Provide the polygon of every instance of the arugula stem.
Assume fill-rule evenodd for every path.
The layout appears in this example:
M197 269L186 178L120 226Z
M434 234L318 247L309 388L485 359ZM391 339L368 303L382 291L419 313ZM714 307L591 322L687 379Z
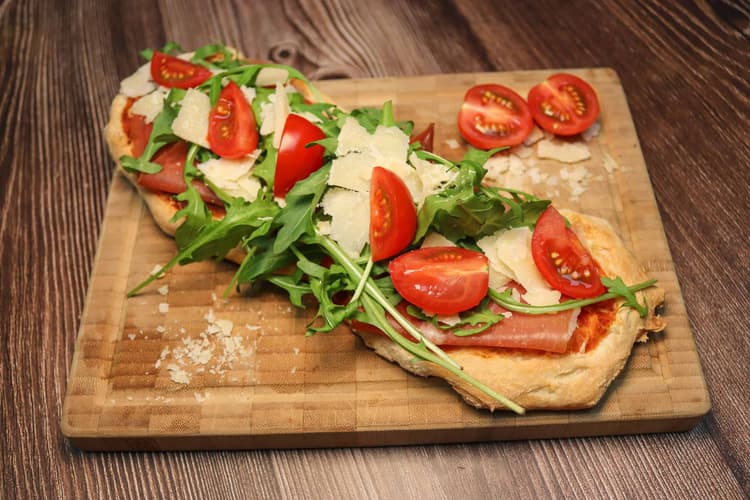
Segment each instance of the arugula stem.
M502 307L510 311L528 314L550 314L594 304L622 296L612 292L608 292L593 298L570 300L556 304L544 306L536 306L525 304L511 298L507 292L499 292L489 288L488 293L489 297ZM628 287L631 292L636 292L651 287L657 282L653 279Z
M499 402L512 411L520 415L525 414L525 409L521 406L504 396L498 393L453 364L447 363L442 359L420 345L422 344L416 344L403 337L387 320L385 316L376 312L377 308L373 297L366 295L362 297L362 302L365 308L368 313L373 312L367 316L376 322L378 327L393 341L413 355L442 367L494 399Z
M366 283L370 276L372 270L373 264L372 258L370 257L367 262L363 273L362 278L359 282L357 287L349 303L357 301L362 293L365 287Z
M423 336L420 331L413 326L386 298L371 278L363 279L363 273L339 247L334 241L327 237L318 235L316 241L328 251L331 256L341 265L346 269L353 279L365 282L365 290L369 296L376 300L407 332L426 346L431 351L445 362L456 369L461 370L462 368L442 350L428 339Z

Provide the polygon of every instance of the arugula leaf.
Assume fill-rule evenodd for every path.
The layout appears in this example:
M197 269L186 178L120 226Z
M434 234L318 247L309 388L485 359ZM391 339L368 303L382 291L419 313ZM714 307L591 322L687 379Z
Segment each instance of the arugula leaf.
M648 312L647 307L638 302L633 290L630 289L624 282L621 277L617 276L614 280L605 276L601 276L601 283L608 289L608 292L621 297L625 300L625 305L636 309L641 317L645 317Z
M457 323L448 324L442 323L436 315L431 316L426 314L420 309L412 305L407 306L407 312L411 315L424 321L429 321L436 327L442 330L449 330L456 336L462 337L474 335L485 331L494 325L502 321L505 317L504 315L495 313L488 308L488 300L484 299L480 305L470 310L460 314L460 319ZM477 328L462 328L466 326L474 326Z
M125 155L120 158L120 163L125 170L131 173L141 172L145 173L154 174L160 172L162 169L161 165L151 162L152 157L164 146L179 139L174 135L171 126L177 114L176 106L173 105L175 97L170 93L165 100L164 107L154 120L152 131L142 154L137 158Z
M330 171L330 164L328 164L314 172L303 181L296 183L286 196L286 205L276 218L276 222L281 228L278 233L273 249L273 253L281 253L296 241L303 235L315 236L315 225L313 219L313 215L323 193L327 186L326 182Z
M629 292L631 293L643 290L652 286L657 282L653 279L630 286L616 287L616 290L611 290L599 296L587 299L581 299L567 300L558 304L543 306L534 306L517 301L512 297L510 288L502 292L498 292L490 288L487 295L498 304L504 308L511 311L527 314L543 314L554 313L586 306L624 296ZM648 312L643 308L638 310L642 317ZM615 282L619 280L622 284L622 279L617 276Z
M275 175L275 170L277 154L277 150L272 145L272 135L267 135L262 140L259 147L266 152L262 153L261 160L257 161L253 169L252 175L263 180L268 187L272 188Z
M184 207L177 211L170 221L175 222L184 219L175 232L175 240L179 250L186 248L189 244L193 242L202 229L211 222L212 217L200 195L192 183L194 177L197 170L194 166L194 162L197 152L201 148L197 145L191 144L186 158L183 176L186 186L186 190L175 196L175 199L185 203Z
M477 239L492 234L498 230L534 224L541 213L549 204L549 200L541 200L527 193L514 192L507 196L500 195L500 189L483 187L480 182L487 172L476 160L470 159L461 161L458 165L458 174L455 180L441 192L427 196L418 214L418 227L413 242L419 242L431 228L453 241L458 241L467 237ZM471 153L468 157L482 160L487 152Z
M267 221L275 216L280 208L273 201L261 197L250 203L238 198L233 198L227 206L225 216L219 220L210 219L198 228L190 228L194 233L191 241L183 246L175 257L171 260L159 271L161 275L176 264L181 265L210 258L221 259L225 257L227 253L238 245L248 233L265 225ZM132 296L154 280L156 276L151 276L140 284L127 295Z

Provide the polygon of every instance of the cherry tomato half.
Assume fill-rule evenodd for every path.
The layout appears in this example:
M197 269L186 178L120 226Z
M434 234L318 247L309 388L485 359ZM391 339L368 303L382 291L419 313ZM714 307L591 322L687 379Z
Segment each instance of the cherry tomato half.
M489 84L475 86L469 89L465 95L463 104L459 113L458 122L459 131L465 140L477 148L484 149L518 145L524 141L532 129L533 121L529 108L523 98L511 89L500 85Z
M416 232L417 218L415 206L409 190L401 178L391 171L382 167L374 167L372 171L370 195L370 216L369 239L371 248L372 260L377 262L397 254L409 245L412 241Z
M428 312L447 315L458 313L476 306L487 295L489 281L488 260L482 253L457 247L427 247L403 254L389 263L389 270L394 286L400 295L409 302Z
M209 121L208 142L213 152L224 158L237 159L252 153L257 147L258 141L258 132L254 114L245 96L237 84L230 81L222 90L216 104L209 113Z
M150 68L152 79L160 85L170 88L174 87L184 89L192 88L198 86L212 76L211 71L203 67L173 56L168 55L157 51L153 53Z
M431 122L425 129L419 133L411 136L409 143L420 142L422 149L429 152L433 152L434 140L434 131L435 123Z
M575 233L565 225L565 220L555 208L550 206L540 215L532 235L531 246L533 259L542 276L552 288L561 292L568 297L577 298L588 298L597 296L607 292L601 281L599 271L592 257L582 244Z
M592 87L582 79L570 74L560 73L554 75L532 88L528 95L528 103L535 121L545 130L554 134L567 136L579 133L590 127L599 116L599 104L597 96Z
M311 173L319 169L324 163L323 158L325 150L322 146L315 144L308 147L309 143L320 140L326 137L320 129L308 120L298 115L290 114L287 118L283 131L278 152L274 181L274 195L283 198L293 186L297 182L308 177Z

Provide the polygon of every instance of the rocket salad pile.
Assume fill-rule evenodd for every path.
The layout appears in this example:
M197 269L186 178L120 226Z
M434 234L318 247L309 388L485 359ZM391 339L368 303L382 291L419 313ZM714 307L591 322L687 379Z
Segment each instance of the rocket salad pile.
M325 102L310 103L290 86L290 78L304 82L318 101L321 96L299 71L282 65L246 64L221 45L204 46L188 57L169 55L180 48L172 44L157 52L144 51L154 89L138 99L153 98L159 101L147 140L137 155L121 157L120 164L146 188L173 193L182 206L172 220L180 223L175 235L178 251L173 259L128 293L132 296L173 267L207 259L221 259L238 247L245 256L225 292L264 282L285 291L293 305L303 308L311 296L317 305L315 317L307 326L307 334L325 333L348 321L371 325L418 359L437 364L519 414L525 410L465 372L415 324L425 321L461 337L476 337L507 320L510 311L527 315L558 313L617 298L646 315L633 293L653 285L653 281L628 286L619 278L601 276L598 266L551 203L525 192L484 185L484 163L501 149L479 150L470 147L462 160L455 163L430 152L431 129L412 137L413 122L395 120L390 101L378 109L356 109L348 112ZM497 235L511 230L529 235L535 268L558 299L550 303L532 303L520 295L518 286L491 286L492 259L484 251ZM202 102L209 107L204 131L195 137L188 114ZM216 173L240 165L250 166L246 173L228 181ZM178 183L162 181L175 162L179 166ZM216 218L210 205L222 207L224 216ZM266 81L269 72L277 76L275 83ZM179 158L176 162L164 161L170 155Z

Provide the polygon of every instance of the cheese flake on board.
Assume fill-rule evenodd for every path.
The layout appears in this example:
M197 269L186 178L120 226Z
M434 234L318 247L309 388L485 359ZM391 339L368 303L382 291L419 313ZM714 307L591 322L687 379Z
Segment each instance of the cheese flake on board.
M206 94L194 89L188 89L184 97L181 102L181 108L172 124L172 129L175 135L185 140L199 145L208 149L210 149L207 138L209 122L209 115L211 107L209 98Z
M591 153L586 143L582 141L576 141L572 142L555 138L541 140L537 147L537 153L539 158L543 158L550 159L565 163L576 163L591 158Z

